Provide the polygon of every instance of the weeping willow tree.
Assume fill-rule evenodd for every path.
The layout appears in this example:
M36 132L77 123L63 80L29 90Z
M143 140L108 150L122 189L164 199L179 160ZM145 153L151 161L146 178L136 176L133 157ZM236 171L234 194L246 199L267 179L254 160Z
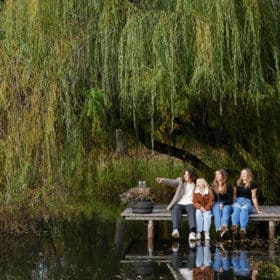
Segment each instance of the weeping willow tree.
M28 0L6 1L1 5L0 16L0 163L1 205L6 209L37 209L42 212L47 212L55 205L58 209L76 193L94 184L96 163L98 155L113 145L112 136L114 129L121 127L134 135L149 148L178 157L206 174L224 166L234 176L244 165L252 168L260 184L263 195L267 202L276 201L275 193L280 193L277 184L279 180L279 112L280 74L279 70L280 42L280 1L266 0L213 1L189 0L150 1L146 0L79 0Z
M242 1L169 1L169 9L161 7L149 7L148 0L135 3L138 8L136 12L129 14L120 38L119 55L119 70L121 110L123 119L129 120L140 134L140 139L153 149L170 153L192 163L194 167L210 172L221 167L228 169L231 175L237 176L241 167L249 166L254 170L264 196L267 201L272 202L275 191L280 192L277 184L279 180L279 129L277 124L279 120L279 60L280 48L279 19L280 5L278 1L269 1L246 0Z

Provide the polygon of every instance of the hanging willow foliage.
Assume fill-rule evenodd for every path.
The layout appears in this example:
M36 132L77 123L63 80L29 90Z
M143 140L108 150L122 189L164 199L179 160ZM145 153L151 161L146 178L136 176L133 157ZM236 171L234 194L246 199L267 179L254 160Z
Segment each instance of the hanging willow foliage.
M113 129L121 126L128 129L132 123L137 132L144 132L149 136L153 148L155 140L170 143L177 134L193 137L213 146L221 145L242 158L247 165L252 157L257 163L255 169L261 173L262 182L266 182L268 171L277 169L279 162L279 130L276 125L279 118L278 106L280 90L280 23L280 2L273 0L232 0L228 1L174 0L163 1L137 0L55 0L6 0L1 8L0 15L1 30L0 43L0 106L1 110L0 159L0 182L4 190L1 194L1 202L8 204L46 202L46 209L59 197L63 200L81 187L93 184L94 170L92 162L103 142L109 144ZM269 127L264 124L269 112L273 112L275 116ZM31 188L36 200L25 199Z
M92 1L6 1L1 16L1 27L5 32L5 39L1 43L1 70L0 97L3 116L2 122L5 129L5 135L1 141L1 145L5 157L1 172L2 176L1 181L4 186L4 190L1 194L1 201L9 205L29 206L49 209L58 204L59 200L63 201L83 185L87 184L87 159L85 155L84 139L87 132L83 131L81 117L85 108L81 101L83 97L83 88L86 88L88 80L88 59L86 55L87 35L87 27L94 19L94 11L99 9L99 5Z

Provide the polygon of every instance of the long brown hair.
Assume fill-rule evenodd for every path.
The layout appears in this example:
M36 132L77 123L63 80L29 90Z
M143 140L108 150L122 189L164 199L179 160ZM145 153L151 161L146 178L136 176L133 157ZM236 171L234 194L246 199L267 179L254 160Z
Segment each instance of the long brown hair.
M195 171L192 169L185 169L183 173L183 177L182 175L183 179L183 183L184 181L184 176L185 172L188 172L189 174L189 176L193 183L196 183L197 176Z
M241 176L242 171L246 171L247 172L248 180L246 184L245 185L246 188L249 188L251 183L253 180L253 175L251 169L247 168L245 168L241 170L239 179L237 180L236 184L238 187L244 184L244 183Z
M221 193L224 194L227 192L228 177L227 173L224 169L220 169L215 171L215 178L213 182L213 189L215 193L218 193L219 187L219 183L216 179L216 174L218 171L222 175L222 179L221 186L222 184L222 189Z

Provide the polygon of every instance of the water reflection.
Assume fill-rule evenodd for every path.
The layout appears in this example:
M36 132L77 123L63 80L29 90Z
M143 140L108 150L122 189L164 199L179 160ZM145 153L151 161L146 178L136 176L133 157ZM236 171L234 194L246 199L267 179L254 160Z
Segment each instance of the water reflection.
M231 279L232 277L232 271L230 271L230 267L231 267L230 263L230 259L228 251L225 250L223 246L224 245L219 245L215 247L215 250L213 264L213 269L218 279Z
M83 280L92 279L104 280L111 279L185 279L189 276L195 279L252 279L261 268L264 261L266 265L265 273L269 275L264 279L280 279L271 276L273 272L278 274L280 262L279 258L280 254L277 242L273 247L274 256L270 254L268 242L261 245L255 244L251 247L231 244L218 244L212 240L211 244L203 242L189 245L185 239L178 243L171 243L170 239L158 235L158 239L153 244L153 251L146 237L146 225L138 222L130 222L123 225L123 220L103 219L96 217L79 217L74 221L54 221L48 225L48 229L41 237L25 236L19 238L5 237L0 237L0 279L29 279L33 280L60 279L79 279Z
M34 236L24 236L19 238L7 237L1 237L0 250L0 279L29 279L33 280L60 279L113 279L119 273L119 258L116 253L114 245L114 236L115 224L98 218L89 220L79 217L79 219L69 222L61 221L57 221L50 226L43 236L38 237Z
M245 244L233 244L229 243L225 244L212 242L212 245L208 242L199 242L187 244L184 242L174 242L169 248L166 242L162 248L160 245L161 241L155 243L155 254L152 256L148 254L147 246L145 249L145 253L141 255L139 248L142 247L144 243L136 249L137 253L133 255L133 250L138 247L136 241L130 254L125 256L126 261L132 263L141 260L141 265L142 271L139 269L132 279L143 279L149 275L155 277L150 279L211 279L245 279L255 280L261 264L265 262L267 264L275 262L276 259L270 259L268 250L262 255ZM169 274L161 267L164 263L168 269ZM277 279L269 275L270 271L268 270L268 274L266 279ZM280 251L276 251L278 256ZM143 269L146 264L146 270Z
M213 269L211 265L211 257L210 246L209 242L204 243L206 244L201 244L201 242L198 242L196 247L193 247L191 243L189 253L187 256L183 256L182 251L179 250L179 245L176 241L176 243L172 245L172 262L171 260L172 268L170 265L169 268L175 277L175 279L179 278L184 279L213 279L214 274Z
M171 261L172 267L168 267L171 268L172 274L176 276L175 279L181 276L185 279L190 279L193 273L193 270L195 266L196 257L196 253L195 249L190 249L188 255L183 255L183 251L179 249L179 243L176 242L176 244L172 246L172 256Z
M182 279L215 279L239 279L239 278L246 279L252 279L251 277L252 273L248 256L248 251L244 250L235 250L229 251L224 248L223 244L216 245L212 263L210 247L209 242L201 243L199 241L194 249L191 244L188 255L184 256L182 255L182 251L179 250L179 245L177 242L172 245L172 267L173 269L172 274L181 274L176 276Z

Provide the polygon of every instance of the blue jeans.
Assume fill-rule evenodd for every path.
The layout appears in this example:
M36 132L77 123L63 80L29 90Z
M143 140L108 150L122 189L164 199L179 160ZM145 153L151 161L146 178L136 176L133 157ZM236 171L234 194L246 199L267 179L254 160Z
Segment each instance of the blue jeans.
M214 271L218 272L225 271L229 271L230 269L230 260L228 255L227 252L222 253L219 248L216 248L214 257L213 266L212 266Z
M231 217L232 223L232 225L240 226L240 228L245 229L247 228L248 223L249 219L249 215L252 211L252 203L250 199L241 197L237 197L232 207L233 207L233 212Z
M171 211L172 217L173 229L179 229L182 217L182 213L187 213L188 222L190 231L195 232L196 230L195 211L193 204L186 205L176 204L172 209L172 213Z
M201 231L209 232L209 231L211 224L211 211L207 211L203 212L201 210L197 209L196 210L196 218L197 232L203 232Z
M214 215L215 227L216 231L220 230L222 225L224 225L224 224L228 226L229 221L231 213L232 213L232 206L230 205L224 205L221 210L219 207L219 205L224 202L219 201L221 202L215 202L215 203L212 209L213 217Z
M238 256L236 256L232 257L232 266L236 276L248 276L251 274L250 265L248 258L248 254L246 252L242 251L241 250Z
M211 265L211 256L210 247L208 246L197 246L196 249L196 267L200 267L204 265L205 266L210 267Z

